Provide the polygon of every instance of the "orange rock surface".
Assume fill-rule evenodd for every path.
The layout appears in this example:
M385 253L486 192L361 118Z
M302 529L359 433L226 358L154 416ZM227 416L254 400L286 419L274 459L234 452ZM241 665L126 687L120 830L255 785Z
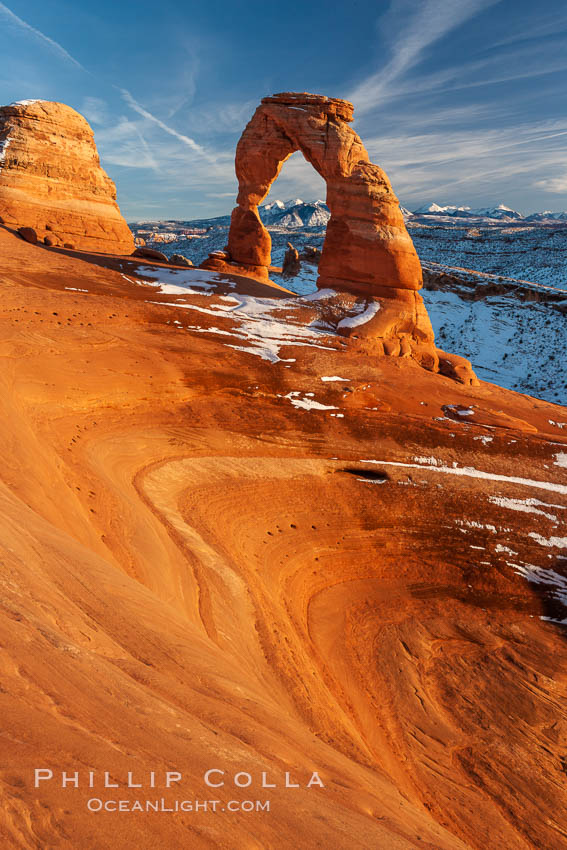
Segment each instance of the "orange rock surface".
M91 255L71 256L30 245L0 227L2 279L0 401L0 696L2 740L0 838L3 848L117 850L168 848L426 850L565 850L567 665L562 588L566 587L567 413L563 408L484 383L472 388L421 368L410 358L361 353L353 338L342 336L338 304L302 299L246 278ZM88 800L163 800L168 807L176 800L220 800L217 812L88 812ZM229 801L270 801L270 811L228 811ZM210 769L225 770L222 787L208 788L203 775ZM61 771L79 772L79 787L62 787ZM35 768L53 771L53 778L34 787ZM239 787L232 778L239 772L251 774L251 786ZM164 787L167 770L183 774L173 788ZM305 787L315 770L325 786Z
M114 184L101 167L92 131L87 121L78 112L63 104L37 100L16 103L0 108L0 221L12 228L32 227L42 241L46 238L51 245L68 245L85 250L114 253L131 253L134 247L133 237L118 208Z

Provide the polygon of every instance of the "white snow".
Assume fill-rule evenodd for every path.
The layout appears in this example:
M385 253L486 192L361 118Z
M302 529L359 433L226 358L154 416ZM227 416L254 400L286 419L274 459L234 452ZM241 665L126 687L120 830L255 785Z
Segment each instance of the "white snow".
M243 351L274 363L281 361L288 363L294 362L292 358L285 359L280 357L280 349L286 345L328 348L319 342L328 332L316 327L293 322L293 316L289 316L290 301L276 298L266 298L243 295L219 295L206 307L193 303L149 301L157 306L187 309L217 317L231 318L236 325L230 330L213 329L210 333L225 334L245 341L247 345L226 344L231 348ZM143 285L155 287L163 294L213 296L217 284L223 277L205 270L193 269L180 270L146 267L141 266L139 271L153 280L147 281L132 281ZM207 328L199 328L199 332L207 332ZM287 315L281 315L285 309ZM298 302L292 301L292 306Z
M327 382L344 381L348 381L349 379L337 376L323 376L320 378L322 382Z
M181 270L177 269L158 268L140 265L137 271L145 277L150 278L150 281L135 281L139 283L159 287L167 294L182 294L187 293L191 294L191 290L196 287L208 290L214 290L216 286L222 279L218 274L194 268ZM169 288L175 285L175 289Z
M301 296L304 301L311 301L326 300L332 297L336 297L338 293L334 290L330 289L320 289L308 295Z
M436 472L460 476L511 483L532 488L541 489L567 494L567 485L560 484L538 480L526 479L514 476L509 476L477 470L473 467L449 467L437 465L441 463L434 458L416 458L414 460L423 460L427 464L396 462L371 459L361 460L360 462L415 469L428 469L432 472Z
M556 460L555 461L555 465L565 468L567 468L567 453L560 452L555 455Z
M219 334L219 335L232 336L232 334L228 331L223 330L216 327L205 328L194 326L187 326L187 330L195 330L199 332Z
M306 396L312 396L312 393L304 395L304 398L300 398L302 392L298 391L293 391L282 397L288 399L289 399L292 405L297 408L308 410L337 410L338 406L326 405L322 404Z
M480 441L484 444L482 445L487 445L495 439L491 436L485 435L479 435L481 436L476 436L472 439L476 441Z
M535 532L531 532L527 535L535 540L540 545L544 547L555 548L567 548L567 537L557 537L553 536L549 538L546 538Z
M501 507L507 508L511 510L541 515L553 521L557 522L557 516L540 509L535 506L540 506L550 508L556 508L564 510L565 506L555 505L550 505L537 499L531 498L523 500L514 499L496 496L489 496L489 501Z
M528 582L548 587L553 597L563 605L567 607L567 578L551 569L545 569L541 567L526 563L520 564L508 561L508 565L514 569L516 573L524 577ZM567 618L560 620L555 620L546 616L541 616L540 619L561 624L567 624Z
M497 533L497 529L494 525L490 524L484 524L474 520L462 519L458 519L454 521L460 526L464 526L470 528L481 529L485 529L493 533Z
M317 335L322 333L313 328L294 324L271 315L273 311L285 306L276 299L258 298L250 296L239 296L240 300L231 310L231 315L240 320L240 327L234 331L235 335L247 340L252 344L247 351L271 362L277 362L281 359L279 353L282 346L287 345L326 347L317 343Z
M372 301L363 312L357 315L343 319L337 324L337 328L352 328L360 326L367 323L369 321L380 311L380 303L377 301Z
M495 549L496 553L505 553L512 556L517 555L517 552L504 545L500 544L496 544Z
M5 160L7 150L11 140L11 136L7 136L4 140L0 141L0 171L2 170L1 165Z
M455 405L447 405L447 409L460 416L470 416L474 415L475 411L471 408L459 408Z

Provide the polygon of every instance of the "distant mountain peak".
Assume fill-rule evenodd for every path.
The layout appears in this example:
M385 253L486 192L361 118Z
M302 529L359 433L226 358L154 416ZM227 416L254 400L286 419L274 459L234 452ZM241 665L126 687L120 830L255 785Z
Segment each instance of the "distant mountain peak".
M434 202L422 206L414 211L414 215L419 216L427 215L436 216L448 216L456 218L481 218L501 220L516 220L525 218L522 214L501 203L497 205L483 208L472 208L468 206L445 205L443 206Z
M277 225L294 228L309 227L325 227L330 217L330 212L324 201L318 200L306 202L298 198L283 202L279 200L260 206L259 213L264 225Z

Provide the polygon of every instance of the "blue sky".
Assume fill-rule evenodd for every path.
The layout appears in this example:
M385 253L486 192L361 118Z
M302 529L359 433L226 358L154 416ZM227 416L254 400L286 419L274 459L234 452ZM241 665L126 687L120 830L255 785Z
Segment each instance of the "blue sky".
M119 203L128 220L146 218L193 218L223 214L232 208L236 189L233 166L235 143L262 96L284 90L309 91L351 99L355 105L355 126L374 160L386 170L403 205L413 208L430 201L478 206L504 202L524 212L567 209L567 4L562 0L354 0L341 5L324 0L276 2L269 0L135 0L87 2L78 0L11 0L0 5L0 104L31 97L61 101L84 113L93 127L102 163L117 185ZM271 198L325 198L325 184L298 153L287 162L271 193Z

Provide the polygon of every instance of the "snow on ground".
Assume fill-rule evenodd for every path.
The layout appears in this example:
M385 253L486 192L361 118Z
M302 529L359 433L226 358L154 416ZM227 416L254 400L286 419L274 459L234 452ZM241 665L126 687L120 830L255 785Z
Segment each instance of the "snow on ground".
M479 435L481 436L476 436L472 439L476 441L480 441L484 444L482 445L487 445L495 439L491 436L485 435Z
M451 468L434 458L427 458L415 457L416 463L399 462L370 459L364 459L359 462L390 466L426 470L433 472L459 476L511 483L531 488L547 490L567 495L567 485L551 482L529 479L513 476L505 476L500 474L479 470L473 467L460 467L455 463Z
M273 277L279 284L300 294L307 292L313 292L316 288L316 282L318 275L318 266L302 260L300 271L298 275L288 279L281 277ZM272 265L280 267L282 266L287 245L284 247L272 249ZM302 244L296 244L296 240L294 236L291 240L293 245L300 251ZM320 239L314 245L320 248L322 244ZM305 240L303 244L308 244Z
M557 522L557 515L548 513L540 508L543 507L564 510L565 506L551 504L551 505L536 499L530 498L523 500L494 496L489 496L489 501L499 506L512 510L529 513L537 514L543 516L552 521Z
M548 588L553 598L567 608L567 578L559 574L552 569L544 568L526 563L517 563L508 561L508 565L514 569L516 573L522 576L529 582L535 584L542 585ZM560 620L556 620L543 615L540 619L562 624L567 624L567 618Z
M138 272L146 278L150 278L150 282L146 280L136 282L159 287L161 291L167 294L182 294L191 293L194 288L201 290L198 294L211 294L222 279L218 274L206 270L196 269L171 269L160 267L139 265Z
M323 343L329 331L294 321L294 317L290 315L290 301L279 298L265 298L246 295L217 295L214 291L220 281L228 282L222 276L206 270L192 269L179 270L141 267L139 272L152 278L151 282L126 278L132 282L151 287L158 294L216 296L208 306L185 302L149 302L161 306L170 306L216 317L230 318L235 323L232 329L207 328L192 324L186 326L187 330L228 336L244 341L247 345L237 345L226 342L226 346L254 355L271 362L294 362L280 357L280 349L286 345L328 348Z
M487 531L494 535L498 535L494 550L497 554L515 558L513 562L507 561L508 566L531 583L543 585L554 602L560 602L567 610L567 578L551 569L533 565L517 559L518 553L507 545L506 535L511 529L484 523L473 519L463 518L455 521L459 531L464 534L472 533L475 529ZM434 457L414 457L415 463L409 463L375 460L362 460L361 463L370 463L382 466L392 466L426 470L430 472L460 475L519 485L529 488L540 488L567 495L567 486L559 484L485 472L469 467L458 467L456 463L451 467L444 465L442 461ZM535 498L515 499L499 496L488 496L489 501L503 508L541 515L553 522L557 523L557 516L540 509L545 508L562 511L566 510L567 506L547 503ZM546 537L533 531L525 535L546 549L567 549L567 537L550 536ZM564 625L567 625L567 617L558 620L543 615L541 619ZM558 561L567 559L559 553L547 556ZM472 549L482 549L486 547L471 545ZM490 565L491 561L479 561L480 564Z
M553 536L549 538L546 538L535 532L530 532L528 536L535 540L541 546L552 548L567 548L567 537L559 537Z
M470 359L480 379L560 404L567 404L567 360L561 356L566 340L566 317L547 303L535 301L520 301L511 292L475 300L473 286L471 299L466 300L456 291L421 291L430 317L439 347ZM512 288L516 285L530 286L530 281L559 289L567 287L567 228L557 228L552 236L545 236L549 243L548 248L555 255L548 259L531 249L537 246L537 235L545 230L532 227L506 255L493 256L502 240L520 238L490 231L483 243L484 261L475 266L475 260L461 250L453 228L436 228L428 231L432 257L439 258L435 251L446 239L453 249L439 252L447 263L445 271L477 282L478 286L491 282L498 283L505 278ZM330 290L316 291L317 268L303 262L300 274L284 281L286 287L313 300L323 300L334 293ZM479 268L492 278L469 275L455 267ZM437 271L443 270L441 262L424 262L426 266ZM534 252L545 267L535 264ZM423 261L428 255L426 251L421 254ZM535 300L538 287L533 285Z
M380 309L380 302L371 302L363 312L357 315L343 319L338 323L337 328L352 328L360 326L367 323L377 314Z
M441 349L468 357L480 379L560 404L567 404L567 361L562 354L566 341L566 317L548 304L535 302L521 302L509 294L489 297L479 300L464 300L456 292L440 291L421 291L436 335L436 343Z
M563 227L543 227L538 225L517 227L495 226L480 228L470 224L463 226L410 226L409 231L421 261L457 266L500 276L526 280L567 289L567 230Z
M303 394L299 391L291 391L286 395L282 396L278 394L278 397L289 399L292 405L297 408L311 411L312 410L339 410L337 406L323 404L313 399L314 393L307 393Z
M11 136L7 136L4 140L0 141L0 172L2 169L2 164L5 160L8 148L11 140Z

